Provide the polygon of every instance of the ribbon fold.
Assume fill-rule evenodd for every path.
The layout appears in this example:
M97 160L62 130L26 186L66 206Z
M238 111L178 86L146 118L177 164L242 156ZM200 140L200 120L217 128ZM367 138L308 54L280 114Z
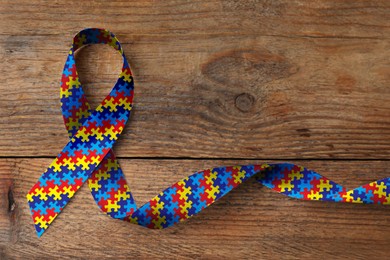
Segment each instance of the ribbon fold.
M130 116L134 92L134 83L130 67L120 44L115 35L104 29L89 28L81 31L75 36L63 70L60 95L64 121L70 140L27 194L27 198L37 235L41 236L83 184L87 181L93 197L100 209L113 218L126 221L150 228L165 228L191 217L210 205L239 185L254 175L259 183L289 197L304 200L332 201L337 202L390 204L390 178L385 178L348 191L340 185L311 170L289 163L278 163L214 168L197 172L166 189L138 209L124 175L112 150L113 145L122 132ZM95 110L91 110L78 77L74 56L75 52L85 44L109 44L122 55L123 63L121 72L112 90Z

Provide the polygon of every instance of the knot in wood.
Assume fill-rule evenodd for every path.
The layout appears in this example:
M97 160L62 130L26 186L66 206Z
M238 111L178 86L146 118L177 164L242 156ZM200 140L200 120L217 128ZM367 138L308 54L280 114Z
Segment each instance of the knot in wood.
M235 98L235 104L236 108L242 112L249 112L253 106L255 102L255 98L251 95L247 93L242 93Z

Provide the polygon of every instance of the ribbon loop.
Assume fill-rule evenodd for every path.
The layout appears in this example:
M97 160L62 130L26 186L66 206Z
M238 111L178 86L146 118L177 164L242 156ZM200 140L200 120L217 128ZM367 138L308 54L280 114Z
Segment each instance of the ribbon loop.
M94 197L100 208L114 217L125 217L127 212L123 212L124 209L131 210L135 205L121 170L111 150L113 145L123 130L130 115L132 105L134 85L131 70L119 42L113 34L103 29L85 29L75 36L65 65L61 82L61 101L64 120L70 136L70 140L29 192L27 197L38 235L39 237L89 177L89 186ZM123 66L117 81L111 91L94 111L91 110L81 86L78 76L74 56L74 52L85 44L101 43L108 44L118 50L123 58ZM120 197L130 199L122 206L118 206ZM112 199L105 197L110 191L112 195Z
M114 218L125 220L149 228L165 228L191 217L210 205L253 176L263 185L287 196L296 199L340 202L390 204L390 177L348 191L340 185L311 170L289 163L278 163L214 168L198 172L174 184L137 209L125 177L113 152L112 148L128 121L132 107L134 84L131 71L121 46L115 35L106 30L89 28L81 31L75 36L65 64L61 81L61 107L65 124L70 140L27 194L27 198L37 234L41 236L82 185L88 180L88 184L95 201L102 211ZM123 58L122 70L112 90L95 110L91 109L79 80L74 57L75 51L85 45L98 43L108 44L120 52Z
M61 81L61 106L64 122L70 137L74 136L79 129L84 123L87 118L91 115L92 111L85 95L81 84L79 80L74 55L75 51L83 46L90 44L108 44L119 52L123 58L123 63L122 70L119 76L126 83L132 83L131 72L130 68L120 43L116 37L111 32L101 29L85 29L76 34L73 40L72 46L65 64ZM126 216L131 210L135 210L136 206L132 195L123 173L113 151L111 149L88 179L88 184L95 201L102 211L114 218L121 218ZM123 119L108 117L106 118L101 118L100 125L93 122L88 123L87 132L94 131L101 131L103 134L117 124L116 120L125 120ZM127 104L132 103L125 100L123 91L116 91L107 103L113 111L115 110L117 116L120 112L116 106L122 99L122 103ZM122 123L118 127L125 127ZM100 149L96 145L92 148ZM128 198L124 204L124 198ZM106 193L110 194L109 198Z

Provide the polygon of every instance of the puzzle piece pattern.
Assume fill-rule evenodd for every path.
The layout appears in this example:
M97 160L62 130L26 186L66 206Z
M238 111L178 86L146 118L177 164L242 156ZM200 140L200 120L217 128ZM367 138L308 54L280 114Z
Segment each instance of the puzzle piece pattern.
M174 184L159 194L150 201L123 219L146 227L160 229L168 227L176 223L187 219L196 214L228 193L233 189L254 175L258 182L275 191L297 199L339 202L362 203L390 204L390 178L376 181L349 191L340 185L326 178L315 172L293 164L287 163L277 163L275 164L252 165L228 167L221 167L198 172Z
M281 163L213 168L198 172L172 185L142 206L137 208L124 175L111 148L123 130L131 112L134 87L131 71L120 44L113 34L103 29L85 29L76 35L65 65L61 81L61 104L65 126L69 133L70 141L27 194L27 198L38 236L45 231L82 185L87 182L93 196L100 209L112 217L150 228L162 229L191 217L210 205L253 176L258 182L271 189L295 199L340 202L390 204L390 178L376 181L349 191L340 185L311 170L289 163ZM95 110L91 110L78 77L74 59L74 52L83 45L98 43L109 44L123 55L123 67L116 84L110 93Z
M124 176L119 164L112 150L110 150L97 167L88 179L88 184L92 194L97 204L101 209L112 217L117 218L124 217L130 208L135 208L135 204ZM61 80L61 106L64 122L70 138L74 136L93 111L91 109L79 80L73 54L68 56L64 68ZM123 52L115 36L107 31L95 29L85 33L81 32L75 36L72 53L85 44L102 43L109 44L117 50L123 55ZM94 133L101 134L111 131L108 135L112 136L117 131L116 120L122 120L123 112L116 117L108 117L108 113L104 113L99 117L100 121L89 122L83 136L83 142L89 142L88 134ZM112 93L112 97L108 99L105 104L111 112L118 112L117 104L124 107L126 103L125 95L123 91L117 91ZM81 144L83 151L87 152L92 151L92 153L100 149L98 143ZM125 68L121 73L120 78L125 82L131 82L131 73ZM128 197L130 202L125 202ZM124 85L118 89L127 87Z
M99 29L87 29L80 32L74 37L72 46L65 64L61 81L60 96L64 122L70 138L68 143L30 191L27 196L38 236L40 236L87 179L92 194L98 206L105 212L115 218L123 218L136 207L123 173L111 149L114 143L122 132L131 112L134 86L131 70L121 47L116 37L107 30ZM90 106L83 91L77 72L74 56L75 51L84 45L97 43L108 44L115 48L123 56L123 66L119 77L115 85L109 94L95 110L91 110Z

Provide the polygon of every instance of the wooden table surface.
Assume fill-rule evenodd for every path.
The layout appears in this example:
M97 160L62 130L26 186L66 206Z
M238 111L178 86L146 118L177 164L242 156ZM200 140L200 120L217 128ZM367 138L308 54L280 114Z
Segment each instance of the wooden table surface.
M390 206L360 205L298 201L273 192L251 180L193 218L164 230L151 230L110 218L98 209L85 185L40 240L36 236L25 198L27 192L68 140L60 112L59 85L62 69L73 35L85 27L102 27L113 31L122 43L135 75L135 106L130 122L114 148L138 204L143 204L169 185L198 170L216 166L277 161L289 161L315 170L348 188L352 188L390 175L390 1L327 0L321 1L272 1L268 0L228 1L52 1L2 0L0 4L0 72L0 259L63 258L230 258L306 258L335 258L390 259ZM88 46L78 53L77 64L90 101L96 107L112 87L121 64L121 56L107 46Z

